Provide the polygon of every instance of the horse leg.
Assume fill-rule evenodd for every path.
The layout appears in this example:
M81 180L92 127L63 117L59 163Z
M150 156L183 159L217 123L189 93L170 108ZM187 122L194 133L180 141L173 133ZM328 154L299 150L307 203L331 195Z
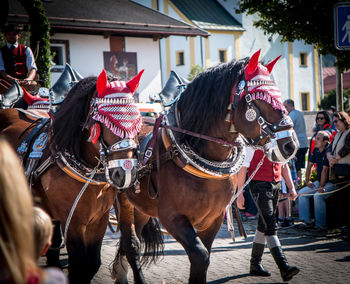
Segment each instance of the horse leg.
M113 265L113 276L117 278L115 283L127 283L127 279L126 275L127 271L125 267L125 256L133 271L135 283L146 283L144 277L141 267L140 260L140 251L141 245L140 241L137 236L135 231L134 220L134 208L127 198L125 194L118 194L119 207L117 208L120 210L119 217L119 223L121 235L119 247Z
M70 224L70 228L74 227L74 231L69 229L67 235L66 245L68 256L68 262L69 282L74 284L75 283L90 283L91 279L87 272L89 265L89 261L87 255L86 245L84 241L84 237L86 229L86 225Z
M200 239L197 235L192 225L189 221L186 216L180 215L174 216L173 214L170 220L164 213L164 218L160 218L161 222L168 231L184 248L189 258L190 262L190 274L189 283L206 283L206 277L207 271L210 261L209 256L209 252Z
M88 262L89 267L85 270L91 280L97 272L101 264L101 248L103 239L107 226L109 215L109 211L107 211L101 219L96 222L88 225L85 233L85 237L87 256L89 263Z
M52 243L49 249L46 254L47 260L47 266L53 266L57 267L62 268L59 258L60 254L60 247L62 243L62 235L60 225L60 221L56 220L53 220L53 226L54 226L53 230Z
M211 248L214 240L223 222L224 217L224 213L223 213L218 217L214 220L214 221L206 230L202 231L197 231L197 234L210 254L211 252Z

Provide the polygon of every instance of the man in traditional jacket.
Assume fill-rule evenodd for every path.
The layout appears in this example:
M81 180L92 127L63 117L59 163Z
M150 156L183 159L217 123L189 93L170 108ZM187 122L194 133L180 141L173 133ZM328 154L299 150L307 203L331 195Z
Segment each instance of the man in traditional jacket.
M4 33L7 43L0 50L0 78L5 80L12 84L15 80L24 85L29 84L35 79L37 69L32 51L31 52L31 48L18 43L18 39L20 38L20 33L21 29L18 25L12 24L8 24L4 29Z

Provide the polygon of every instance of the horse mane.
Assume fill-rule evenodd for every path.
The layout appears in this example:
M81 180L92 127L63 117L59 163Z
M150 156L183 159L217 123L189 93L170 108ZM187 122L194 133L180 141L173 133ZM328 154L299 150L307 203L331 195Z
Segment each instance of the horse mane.
M233 60L231 62L217 65L208 69L196 76L194 80L189 84L179 99L178 106L180 112L181 128L202 134L207 134L209 130L223 122L227 113L226 110L230 100L230 96L233 88L243 76L245 66L248 62L250 58L245 58L237 61ZM186 138L187 142L193 147L199 149L204 146L204 140L183 134L181 138Z
M87 118L90 107L90 103L93 95L96 90L97 77L87 77L79 82L68 92L67 96L57 112L56 112L52 127L53 133L51 143L56 151L67 151L73 154L80 160L82 159L81 145L83 133L83 126Z

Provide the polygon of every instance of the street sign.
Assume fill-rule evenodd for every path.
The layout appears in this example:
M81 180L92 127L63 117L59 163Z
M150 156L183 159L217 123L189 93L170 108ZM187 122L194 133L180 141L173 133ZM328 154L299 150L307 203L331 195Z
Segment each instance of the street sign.
M335 47L339 50L350 50L350 2L338 2L334 7L334 23L335 43Z

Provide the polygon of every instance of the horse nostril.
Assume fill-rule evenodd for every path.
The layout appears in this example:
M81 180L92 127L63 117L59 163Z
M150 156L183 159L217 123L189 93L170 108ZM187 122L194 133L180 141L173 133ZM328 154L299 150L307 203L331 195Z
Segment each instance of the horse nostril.
M113 170L112 173L111 178L113 181L117 181L121 178L121 174L120 174L119 170Z
M293 153L295 149L295 145L294 143L290 141L291 142L288 142L283 145L283 149L284 153L288 155L288 156L293 154Z

